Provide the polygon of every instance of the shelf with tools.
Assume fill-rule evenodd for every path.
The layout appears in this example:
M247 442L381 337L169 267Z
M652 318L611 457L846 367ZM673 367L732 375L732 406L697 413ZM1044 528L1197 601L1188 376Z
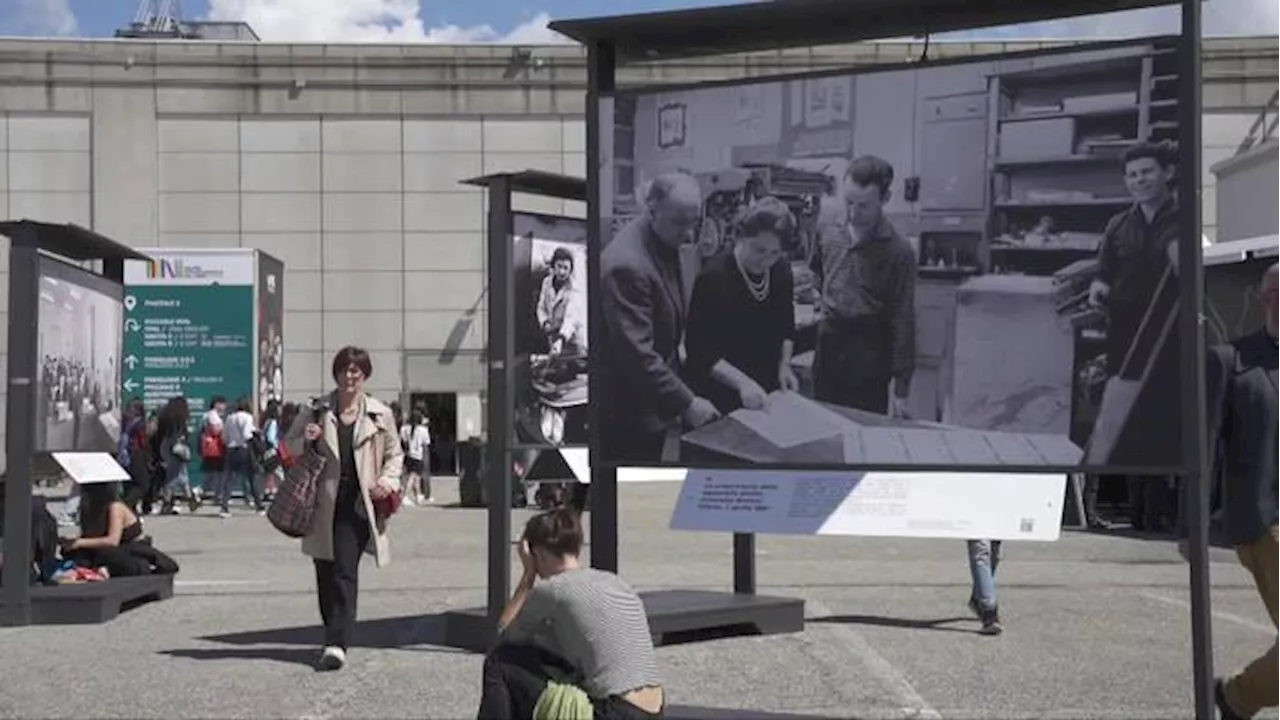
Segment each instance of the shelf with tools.
M989 88L991 199L989 210L990 270L997 273L1052 275L1075 262L1094 257L1108 221L1131 205L1120 160L1125 151L1140 141L1176 139L1178 124L1175 50L1153 44L1100 52L1095 59L1072 65L1033 66L994 73Z

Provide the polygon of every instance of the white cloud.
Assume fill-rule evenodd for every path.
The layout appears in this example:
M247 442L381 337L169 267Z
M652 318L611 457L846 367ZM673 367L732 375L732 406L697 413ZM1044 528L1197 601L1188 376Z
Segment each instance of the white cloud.
M16 0L16 7L11 17L11 22L22 32L40 35L68 36L78 34L78 24L76 18L69 5L69 0Z
M289 42L311 41L464 44L474 43L529 44L565 43L569 40L545 28L551 17L542 12L504 34L487 24L467 27L455 25L427 27L422 18L418 0L210 0L210 21L246 21L264 41Z
M1026 38L1043 39L1118 38L1162 34L1179 34L1181 26L1180 8L1176 5L1005 27L988 30L978 30L948 34L947 39L1004 38ZM1275 35L1280 27L1280 4L1275 0L1215 0L1202 4L1202 31L1205 36L1244 35Z

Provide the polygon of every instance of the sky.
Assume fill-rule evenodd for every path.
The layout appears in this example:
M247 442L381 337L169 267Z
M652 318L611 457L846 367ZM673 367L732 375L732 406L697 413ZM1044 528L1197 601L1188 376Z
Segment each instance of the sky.
M185 20L246 20L264 41L395 42L538 44L568 42L544 27L551 18L562 19L727 4L702 0L615 0L606 4L598 0L187 0L178 2ZM137 12L140 0L0 0L0 36L75 37L110 37L116 29L127 25ZM938 39L1027 38L1104 38L1176 33L1180 25L1177 6L953 34ZM1204 4L1202 20L1206 35L1276 35L1280 24L1280 0L1210 0Z

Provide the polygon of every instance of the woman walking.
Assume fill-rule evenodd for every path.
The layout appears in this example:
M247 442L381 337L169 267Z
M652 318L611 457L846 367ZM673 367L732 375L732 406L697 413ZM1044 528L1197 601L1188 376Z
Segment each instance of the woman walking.
M364 552L374 555L377 567L385 567L391 561L386 533L388 501L399 492L403 457L391 408L366 394L363 389L373 370L368 351L349 346L337 352L332 362L332 376L338 388L310 412L301 412L289 430L286 442L291 455L298 458L310 443L326 458L315 517L309 534L302 541L302 551L314 560L319 608L324 627L324 646L319 663L321 670L338 670L346 664L346 653L356 619L359 563Z
M157 416L157 427L155 435L157 439L157 453L163 469L163 483L161 491L162 509L163 514L178 514L177 499L182 496L187 499L189 510L194 513L198 508L199 502L190 485L188 469L192 456L188 435L189 407L186 398L176 397L168 402Z
M407 504L428 504L431 500L431 491L429 469L427 462L431 439L424 411L415 408L411 413L409 422L400 428L400 439L405 452L404 465L406 480L403 496Z
M281 441L281 406L279 400L272 399L268 401L259 423L266 447L279 453ZM265 502L269 502L274 496L279 480L283 473L283 466L264 474L263 481L263 497Z

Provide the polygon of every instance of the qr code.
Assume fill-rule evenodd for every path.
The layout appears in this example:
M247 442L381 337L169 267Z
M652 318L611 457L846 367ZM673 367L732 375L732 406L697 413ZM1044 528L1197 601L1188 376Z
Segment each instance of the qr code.
M1020 532L1025 533L1029 533L1034 532L1035 522L1034 518L1022 518L1020 521Z

